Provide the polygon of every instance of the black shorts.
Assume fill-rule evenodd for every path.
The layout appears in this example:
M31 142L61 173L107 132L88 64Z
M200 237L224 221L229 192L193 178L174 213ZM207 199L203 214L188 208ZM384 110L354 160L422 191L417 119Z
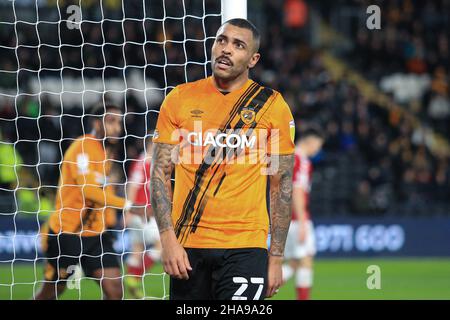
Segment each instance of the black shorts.
M189 273L189 280L182 280L171 278L170 285L170 300L207 300L211 299L218 300L261 300L265 298L267 283L267 276L268 254L266 249L258 248L230 249L202 249L186 248L187 253L192 269Z
M44 278L48 281L65 280L72 274L75 266L80 264L86 276L92 277L95 270L106 268L120 268L119 254L116 253L113 248L113 237L110 233L106 232L98 236L86 237L82 237L78 235L68 234L56 234L49 230L46 241L44 240L46 263Z

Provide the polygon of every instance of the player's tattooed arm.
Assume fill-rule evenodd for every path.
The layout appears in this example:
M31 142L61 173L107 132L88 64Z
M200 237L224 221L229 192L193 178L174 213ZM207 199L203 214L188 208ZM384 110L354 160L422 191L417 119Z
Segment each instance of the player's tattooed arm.
M189 279L188 271L193 271L186 252L178 241L174 231L171 216L172 209L171 200L171 174L175 164L178 159L179 145L174 145L158 143L154 143L151 167L151 176L150 183L152 208L159 229L161 242L161 261L163 265L164 271L172 277L179 279Z
M294 154L290 155L282 155L278 156L278 169L276 173L270 176L270 201L271 223L271 237L270 254L276 256L282 256L284 253L285 244L291 219L291 211L293 184L292 180L294 161Z
M178 146L169 144L159 143L154 143L152 160L151 165L151 176L150 183L151 203L153 211L160 233L173 228L171 217L172 206L171 201L171 176L174 166L173 158L172 155L178 151Z

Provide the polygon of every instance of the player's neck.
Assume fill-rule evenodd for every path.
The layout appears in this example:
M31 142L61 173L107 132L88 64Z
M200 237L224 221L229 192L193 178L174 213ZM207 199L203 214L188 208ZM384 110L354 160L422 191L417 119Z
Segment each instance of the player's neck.
M241 89L247 82L249 78L248 79L248 74L244 74L232 80L227 80L219 78L213 75L212 77L214 86L221 92L226 93L232 92Z

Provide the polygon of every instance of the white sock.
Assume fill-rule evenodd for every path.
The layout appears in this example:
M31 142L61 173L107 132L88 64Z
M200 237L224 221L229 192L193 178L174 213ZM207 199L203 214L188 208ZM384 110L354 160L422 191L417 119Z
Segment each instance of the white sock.
M311 268L298 268L296 274L296 287L299 288L308 288L312 287L313 281L313 272Z
M294 272L293 268L287 264L283 264L282 267L282 274L283 282L285 282L287 281L293 276Z

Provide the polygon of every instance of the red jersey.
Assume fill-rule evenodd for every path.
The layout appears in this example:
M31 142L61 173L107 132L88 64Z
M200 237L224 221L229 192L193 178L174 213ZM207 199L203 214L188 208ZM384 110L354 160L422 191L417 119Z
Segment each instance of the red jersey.
M304 200L305 206L305 211L306 219L310 219L309 204L309 199L311 187L313 167L311 162L308 157L304 155L297 149L295 153L295 158L293 176L293 184L294 188L297 187L303 189L305 198ZM292 213L292 219L297 220L294 210Z
M150 165L151 163L149 158L145 159L145 154L142 154L137 161L134 161L130 169L130 176L129 183L139 185L138 190L136 194L136 198L132 199L135 204L140 205L151 205L150 196Z

